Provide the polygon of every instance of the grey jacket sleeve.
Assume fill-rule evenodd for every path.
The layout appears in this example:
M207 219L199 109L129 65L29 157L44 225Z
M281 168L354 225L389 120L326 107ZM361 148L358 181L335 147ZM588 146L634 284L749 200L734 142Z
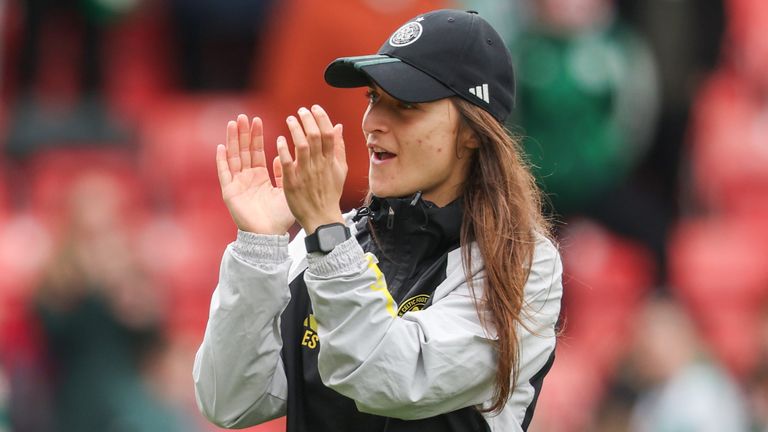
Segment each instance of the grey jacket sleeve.
M193 370L196 401L203 415L217 425L228 428L240 428L260 423L286 414L287 384L281 356L280 316L290 299L288 284L288 274L291 264L288 252L288 236L270 236L239 232L236 241L227 247L221 265L219 282L213 294L208 322L203 341L196 355Z
M468 406L487 403L492 397L496 365L493 331L489 335L482 326L461 265L456 263L456 254L449 256L449 274L435 292L432 306L422 311L407 313L400 318L396 316L397 306L389 294L382 274L373 255L365 253L353 237L338 246L328 255L311 254L305 279L317 322L320 345L318 365L320 375L325 385L356 401L359 411L404 419L426 418ZM526 383L545 363L554 349L555 341L554 327L559 313L562 289L560 276L561 268L558 251L547 241L539 241L525 292L530 317L525 328L519 328L521 343L518 383ZM483 272L481 266L472 273L478 296L482 295ZM524 413L508 413L521 419ZM515 410L514 396L509 403ZM520 399L530 399L521 393Z

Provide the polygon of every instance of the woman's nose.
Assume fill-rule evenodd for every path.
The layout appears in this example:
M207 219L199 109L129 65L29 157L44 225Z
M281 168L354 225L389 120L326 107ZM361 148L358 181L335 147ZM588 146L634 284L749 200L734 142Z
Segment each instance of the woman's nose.
M364 114L362 121L362 127L363 131L366 136L375 133L382 133L387 131L387 124L384 110L376 104L369 105Z

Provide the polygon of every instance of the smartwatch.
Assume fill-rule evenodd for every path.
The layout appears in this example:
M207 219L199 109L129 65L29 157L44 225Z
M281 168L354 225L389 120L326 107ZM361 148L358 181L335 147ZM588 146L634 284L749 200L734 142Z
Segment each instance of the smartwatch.
M316 252L329 253L339 244L345 241L351 237L350 229L342 223L333 223L319 226L314 233L305 237L305 244L307 253Z

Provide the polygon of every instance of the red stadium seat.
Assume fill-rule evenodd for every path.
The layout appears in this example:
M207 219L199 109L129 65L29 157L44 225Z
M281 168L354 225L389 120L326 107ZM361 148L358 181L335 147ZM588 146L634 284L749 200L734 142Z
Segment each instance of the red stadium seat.
M217 283L219 266L225 247L236 238L236 229L223 203L220 203L221 211L200 209L158 215L144 227L139 243L143 263L152 273L155 279L168 289L169 302L174 305L169 311L168 323L171 333L190 334L201 338L206 323L211 294Z
M30 213L24 212L10 215L0 223L0 297L5 297L17 299L26 299L30 296L39 276L41 270L51 256L53 242L51 234L41 220Z
M701 321L701 333L716 358L735 376L743 380L748 380L760 361L759 342L762 336L759 315L751 311L740 310L736 309L730 310L725 309L716 312L708 311L707 315L703 315Z
M722 71L708 81L695 103L692 130L692 170L697 194L706 206L720 212L735 213L761 213L768 216L768 147L765 140L768 135L768 123L765 119L763 104L741 77L730 71Z
M530 430L572 432L588 430L588 426L605 390L607 374L594 364L588 353L588 347L564 337L558 343L555 362L552 369L544 380L544 386L537 403L536 412Z
M129 151L124 149L101 147L75 148L61 147L37 153L27 162L24 169L29 190L25 191L29 201L26 205L31 211L55 231L60 230L71 189L77 181L88 176L102 176L115 186L114 192L119 193L126 222L138 222L139 218L146 208L146 194L144 186L136 171L135 156Z
M574 222L562 237L561 244L564 267L564 274L566 319L565 334L589 345L595 354L603 352L602 344L606 347L606 367L611 367L629 323L629 315L634 312L653 283L655 270L651 255L646 249L630 241L620 238L589 222Z
M745 78L760 87L764 87L768 82L768 43L765 37L765 30L768 26L768 3L762 0L729 0L725 2L728 21L728 35L725 54L729 60L742 71Z
M224 143L227 121L235 119L238 114L243 113L251 117L259 115L265 122L265 147L270 170L272 158L276 155L275 143L278 133L287 135L287 128L284 124L273 121L270 107L256 100L226 95L211 94L202 96L180 96L161 101L145 111L140 128L140 155L142 170L152 186L153 193L158 194L158 198L182 205L209 205L219 207L221 202L215 163L215 149L217 144Z
M144 2L138 10L123 18L111 27L104 45L107 49L104 53L104 91L112 107L121 115L133 119L139 118L144 110L169 96L176 86L173 77L173 55L169 42L170 38L164 2Z
M760 218L736 218L732 219L708 219L684 221L679 225L670 243L670 269L672 282L685 299L703 307L713 304L723 307L731 306L740 307L746 304L755 304L768 296L768 268L765 264L765 258L768 254L768 220Z
M44 358L44 340L39 327L39 323L29 307L29 299L24 296L20 296L4 292L0 282L0 362L0 366L10 370L15 370L20 367L27 368L33 368L37 366L41 366Z
M670 279L677 294L686 304L716 353L732 371L741 377L745 377L757 361L758 326L754 324L768 300L768 268L764 259L768 254L768 219L739 217L737 218L692 220L681 223L671 240L669 248L670 264Z

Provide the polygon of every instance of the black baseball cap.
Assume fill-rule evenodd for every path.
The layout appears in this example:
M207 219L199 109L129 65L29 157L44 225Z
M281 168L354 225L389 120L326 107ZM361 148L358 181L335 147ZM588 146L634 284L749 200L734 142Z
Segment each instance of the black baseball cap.
M368 86L372 82L397 99L410 103L428 102L456 95L486 110L502 123L507 119L514 105L515 82L511 56L504 42L490 24L473 11L445 9L429 12L415 17L402 26L382 45L377 54L336 59L325 70L324 79L330 86L348 88Z

